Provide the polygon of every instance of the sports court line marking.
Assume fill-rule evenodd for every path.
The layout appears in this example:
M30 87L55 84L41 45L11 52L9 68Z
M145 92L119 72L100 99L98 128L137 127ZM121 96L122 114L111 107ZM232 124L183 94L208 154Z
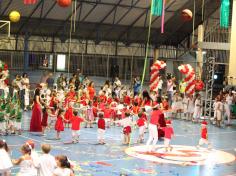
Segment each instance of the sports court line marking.
M227 132L210 132L207 134L229 134L236 133L236 131L231 131ZM199 133L187 134L177 134L174 136L199 136L200 135L200 131Z

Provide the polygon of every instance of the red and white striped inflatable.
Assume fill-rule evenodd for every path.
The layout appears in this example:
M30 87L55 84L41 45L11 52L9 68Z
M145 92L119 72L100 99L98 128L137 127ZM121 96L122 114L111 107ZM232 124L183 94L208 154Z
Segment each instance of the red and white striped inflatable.
M150 82L150 90L153 91L157 91L158 88L157 88L159 80L159 71L165 68L166 67L166 63L164 61L156 60L151 67Z
M190 64L184 64L180 66L179 65L178 70L183 74L187 76L185 77L184 81L187 85L185 91L186 93L191 95L194 94L195 90L195 72L193 68Z

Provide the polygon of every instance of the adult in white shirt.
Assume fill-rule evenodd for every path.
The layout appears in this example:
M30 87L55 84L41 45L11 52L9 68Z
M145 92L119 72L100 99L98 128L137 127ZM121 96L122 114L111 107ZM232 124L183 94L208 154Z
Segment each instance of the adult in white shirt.
M162 97L162 93L163 81L162 76L159 77L158 87L157 85L158 89L158 96L161 97Z
M234 100L232 92L228 92L230 93L226 96L226 107L227 105L226 109L228 110L227 113L228 113L227 116L228 120L227 118L228 124L229 125L231 125L231 110L233 102L233 98Z
M51 150L51 146L48 144L43 144L41 147L43 154L43 155L39 157L39 175L42 176L49 176L53 175L53 173L56 167L56 162L54 157L50 154L49 154Z
M174 83L172 79L168 79L167 82L167 93L169 106L173 105L172 104L173 90Z
M22 89L21 93L19 94L23 97L20 97L25 100L25 98L29 98L27 97L27 93L26 93L29 83L29 79L27 73L23 73L21 81ZM25 102L24 100L22 103L24 105L21 105L25 107L24 108L26 107Z
M118 77L116 77L114 83L115 86L120 87L121 86L121 82Z

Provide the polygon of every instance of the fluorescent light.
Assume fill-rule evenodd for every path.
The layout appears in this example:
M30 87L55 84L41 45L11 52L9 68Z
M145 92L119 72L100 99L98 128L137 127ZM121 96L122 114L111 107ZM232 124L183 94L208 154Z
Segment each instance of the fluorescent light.
M57 57L57 70L61 71L65 71L66 61L66 55L62 54L58 54Z

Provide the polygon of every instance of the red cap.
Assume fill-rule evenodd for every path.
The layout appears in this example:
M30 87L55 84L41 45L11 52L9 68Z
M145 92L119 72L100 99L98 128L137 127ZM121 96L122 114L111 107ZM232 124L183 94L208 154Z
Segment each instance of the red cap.
M204 121L200 124L205 125L209 124L205 121Z
M172 125L171 120L166 120L166 124L169 125L171 125L171 123Z

